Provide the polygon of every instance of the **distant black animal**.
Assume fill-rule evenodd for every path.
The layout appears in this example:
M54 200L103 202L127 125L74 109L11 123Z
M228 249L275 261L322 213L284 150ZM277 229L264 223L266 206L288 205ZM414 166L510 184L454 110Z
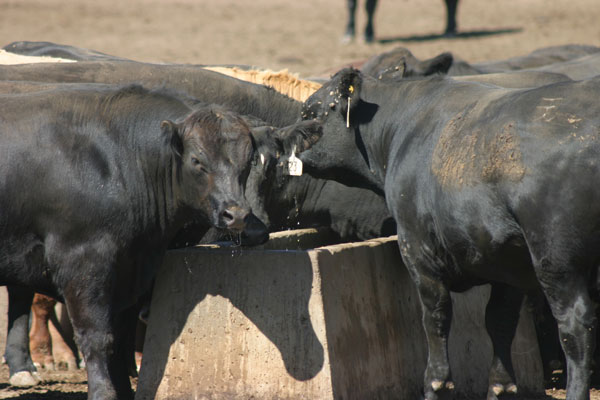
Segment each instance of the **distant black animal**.
M424 60L419 60L406 48L399 46L389 51L370 57L360 68L362 73L380 79L398 79L417 76L427 76L435 74L447 74L454 61L452 53L446 52L442 53L430 59Z
M365 42L370 43L374 41L374 31L373 18L377 3L377 0L365 0L365 9L367 17L367 21L364 32L364 38ZM452 36L456 34L457 27L456 22L456 13L458 0L444 0L446 8L447 20L446 27L444 33L447 36ZM355 37L355 17L357 5L357 0L347 0L348 20L347 18L346 30L343 38L343 42L350 42Z
M42 41L43 42L33 41L17 41L4 46L3 49L9 52L26 56L47 57L62 58L77 61L98 61L102 60L109 61L131 61L124 58L105 54L97 51L84 48L65 45Z
M580 400L589 399L590 367L595 344L596 319L594 298L598 295L598 270L600 263L600 191L596 183L600 180L600 107L597 101L600 79L561 82L531 89L506 89L473 82L458 82L442 77L385 83L363 76L358 70L346 69L341 71L304 103L303 119L315 119L323 124L322 139L301 157L308 173L385 193L386 202L397 223L399 246L402 258L419 291L429 352L423 387L425 399L438 399L439 394L452 388L447 345L452 313L451 291L463 291L473 286L490 283L492 290L486 313L486 325L495 350L489 376L488 400L495 400L501 393L517 391L510 352L524 292L542 289L558 324L561 345L567 360L567 399Z
M452 66L447 74L453 76L498 73L508 72L516 70L535 69L564 73L569 75L567 69L562 70L552 69L552 66L561 64L568 65L566 62L589 56L600 52L600 47L590 45L570 44L565 45L551 46L537 49L525 55L504 59L481 62L471 64L465 61L455 58Z
M27 320L34 291L52 296L65 302L75 330L77 342L86 362L90 399L129 399L133 397L127 373L123 350L127 311L148 288L172 237L187 221L198 220L236 233L243 231L258 242L266 240L267 228L253 216L244 197L244 185L258 144L244 120L223 107L183 101L171 95L134 86L121 89L91 89L85 87L81 89L59 89L19 95L0 95L0 284L8 285L9 301L20 307L9 307L9 331L6 355L11 375L34 370L29 360L23 359L23 351L12 347L10 343L23 343L21 336L27 334ZM316 124L300 124L277 131L272 151L282 153L294 143L298 152L318 138Z

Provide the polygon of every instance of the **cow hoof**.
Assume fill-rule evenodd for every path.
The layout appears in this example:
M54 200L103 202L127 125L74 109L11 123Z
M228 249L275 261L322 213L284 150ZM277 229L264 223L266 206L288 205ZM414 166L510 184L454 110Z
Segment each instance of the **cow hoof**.
M9 382L11 386L20 387L28 387L37 385L40 381L39 377L38 377L37 373L32 373L29 371L21 371L16 373L10 377Z
M70 360L62 360L57 363L57 369L60 371L74 371L78 369L77 361L74 359Z
M450 381L435 380L431 382L431 390L426 392L424 398L426 400L441 400L452 399L453 395L454 383Z
M34 362L34 367L35 365L36 369L41 370L54 371L55 369L55 367L54 362L43 362L45 363Z
M340 42L342 45L346 45L351 44L354 40L354 36L355 35L346 33L341 39Z
M502 394L516 394L518 390L517 391L517 387L514 383L510 383L505 385L501 384L495 384L489 387L487 396L487 400L498 400L498 396Z
M142 363L143 353L141 352L137 352L136 350L135 355L135 360L137 371L138 372L140 371Z

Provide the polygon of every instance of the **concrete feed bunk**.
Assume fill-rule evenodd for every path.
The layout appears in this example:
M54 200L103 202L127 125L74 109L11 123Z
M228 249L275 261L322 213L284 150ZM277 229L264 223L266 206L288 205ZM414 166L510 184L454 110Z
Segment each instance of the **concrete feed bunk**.
M325 239L309 230L276 233L266 249L221 248L205 246L169 252L156 281L136 399L290 399L323 399L416 398L421 389L426 357L426 345L421 323L421 309L416 290L401 261L395 237L321 247ZM487 374L492 355L491 344L485 331L483 314L489 291L488 285L460 294L453 294L454 322L450 338L450 355L456 390L464 396L486 394ZM520 391L543 393L543 375L534 327L529 313L524 308L512 352ZM309 244L316 234L318 243Z

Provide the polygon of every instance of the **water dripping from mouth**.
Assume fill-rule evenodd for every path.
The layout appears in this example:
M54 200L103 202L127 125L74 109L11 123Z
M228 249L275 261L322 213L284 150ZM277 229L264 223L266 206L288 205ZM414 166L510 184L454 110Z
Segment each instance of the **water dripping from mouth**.
M242 243L242 234L240 231L239 233L232 235L230 235L231 238L233 243L233 247L240 247Z
M236 252L240 251L241 253L242 237L242 232L235 233L229 232L228 231L228 236L232 244L231 245L232 250L231 251L231 255L232 259L235 256Z

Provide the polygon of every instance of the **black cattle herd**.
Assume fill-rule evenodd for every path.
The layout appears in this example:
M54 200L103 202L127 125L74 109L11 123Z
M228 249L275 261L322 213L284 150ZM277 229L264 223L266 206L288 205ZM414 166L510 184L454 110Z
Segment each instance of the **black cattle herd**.
M78 62L0 66L0 284L7 286L9 298L6 356L12 384L34 384L35 368L29 352L28 321L34 292L64 301L88 372L88 399L132 399L129 375L132 323L141 297L151 290L154 274L168 249L190 245L230 232L241 236L243 245L263 243L271 231L302 227L328 226L343 242L397 234L401 257L419 291L429 354L423 381L423 398L433 400L452 390L447 343L452 314L451 291L463 291L477 285L491 284L492 290L486 313L486 326L494 348L487 398L492 400L518 391L509 351L525 294L542 292L556 323L567 369L567 400L588 399L595 344L600 255L600 110L600 47L569 45L541 49L521 57L472 65L447 53L421 62L403 47L375 56L357 69L343 68L302 103L263 85L246 82L195 66L139 63L90 50L44 42L17 42L4 47L7 51L24 55L62 57ZM304 166L303 176L289 176L284 168L291 153L297 153Z

